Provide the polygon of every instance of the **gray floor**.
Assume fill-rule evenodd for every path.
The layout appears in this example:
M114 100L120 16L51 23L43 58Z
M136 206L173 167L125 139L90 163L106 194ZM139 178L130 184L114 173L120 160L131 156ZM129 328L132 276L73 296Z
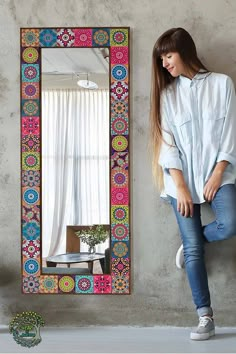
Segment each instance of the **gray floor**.
M0 327L0 353L236 353L236 328L217 328L215 337L209 340L200 342L191 341L189 338L189 329L184 328L164 327L104 327L88 327L84 328L80 327L76 328L64 327L66 328L42 328L41 333L42 341L38 346L29 349L22 347L15 342L6 327Z

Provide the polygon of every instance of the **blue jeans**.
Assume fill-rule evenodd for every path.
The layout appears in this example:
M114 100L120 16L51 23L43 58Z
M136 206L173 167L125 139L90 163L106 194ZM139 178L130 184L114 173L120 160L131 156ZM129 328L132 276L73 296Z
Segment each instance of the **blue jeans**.
M194 204L194 212L193 217L183 217L177 210L177 199L170 197L179 227L182 239L185 264L187 274L192 293L193 300L195 304L199 317L208 314L213 315L208 285L208 281L204 258L204 246L205 242L213 242L228 239L236 234L236 189L234 184L228 184L219 188L212 202L209 203L215 215L216 220L202 227L201 216L201 204Z

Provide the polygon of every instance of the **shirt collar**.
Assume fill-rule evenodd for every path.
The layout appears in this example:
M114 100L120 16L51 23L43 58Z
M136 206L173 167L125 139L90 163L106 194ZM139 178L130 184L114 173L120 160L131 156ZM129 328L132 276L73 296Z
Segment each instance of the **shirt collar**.
M195 76L191 79L188 78L188 77L181 75L178 77L178 81L181 86L190 87L194 85L199 85L203 83L206 77L210 75L211 72L205 72L205 70L201 69L195 74Z

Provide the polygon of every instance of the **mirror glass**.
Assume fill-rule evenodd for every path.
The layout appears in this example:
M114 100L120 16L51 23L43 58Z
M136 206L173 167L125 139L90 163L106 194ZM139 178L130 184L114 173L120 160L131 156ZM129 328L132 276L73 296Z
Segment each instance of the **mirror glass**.
M22 227L22 246L21 250L22 268L22 294L130 294L130 243L129 136L130 96L129 85L130 81L129 68L129 27L117 28L78 27L74 28L21 28L21 113Z
M75 236L76 226L99 225L110 225L109 209L110 211L109 159L110 154L109 147L109 48L43 48L41 52L42 65L41 70L41 92L42 112L41 116L42 170L42 249L43 273L54 272L53 268L45 269L52 257L64 254L72 251L77 252L83 252L83 261L90 247ZM85 269L84 262L80 263L57 263L57 273L63 274L69 270L65 267L71 266L70 272L75 274ZM104 242L96 245L97 258L109 247L109 238ZM103 273L99 259L94 261L93 272L97 274Z

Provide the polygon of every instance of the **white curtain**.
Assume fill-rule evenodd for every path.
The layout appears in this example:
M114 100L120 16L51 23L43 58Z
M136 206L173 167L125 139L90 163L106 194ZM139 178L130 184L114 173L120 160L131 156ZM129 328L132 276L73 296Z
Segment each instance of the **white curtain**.
M109 101L109 90L66 90L42 90L42 215L43 257L66 252L66 225L78 225L109 224ZM96 250L101 253L108 245L108 241ZM81 251L85 251L86 247L82 245Z

